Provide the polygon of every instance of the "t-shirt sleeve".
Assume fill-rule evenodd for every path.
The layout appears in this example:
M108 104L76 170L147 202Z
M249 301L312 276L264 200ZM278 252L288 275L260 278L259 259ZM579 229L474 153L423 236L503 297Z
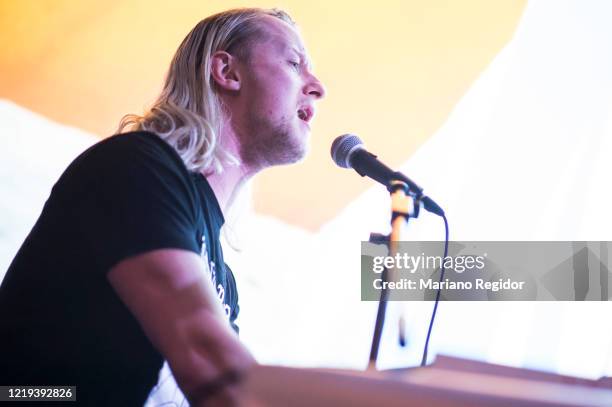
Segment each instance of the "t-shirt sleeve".
M177 155L160 139L155 140L153 133L138 137L122 135L89 150L75 161L71 170L74 181L67 189L76 193L75 216L79 225L79 231L98 269L105 273L121 260L156 249L177 248L199 253L199 247L197 241L195 192L188 172Z

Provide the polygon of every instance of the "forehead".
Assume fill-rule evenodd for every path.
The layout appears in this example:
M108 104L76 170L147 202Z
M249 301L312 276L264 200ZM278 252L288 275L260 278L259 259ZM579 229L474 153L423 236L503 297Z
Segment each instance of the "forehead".
M260 44L262 45L273 48L279 52L284 52L289 50L293 50L305 57L306 53L302 39L296 28L280 19L272 16L263 16L260 23L266 34L266 39Z

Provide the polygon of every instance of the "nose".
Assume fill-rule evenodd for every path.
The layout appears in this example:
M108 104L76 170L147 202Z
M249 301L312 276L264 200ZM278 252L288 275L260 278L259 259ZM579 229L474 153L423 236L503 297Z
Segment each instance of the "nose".
M326 93L325 87L323 85L317 77L311 74L308 82L304 90L305 94L314 96L316 100L324 97Z

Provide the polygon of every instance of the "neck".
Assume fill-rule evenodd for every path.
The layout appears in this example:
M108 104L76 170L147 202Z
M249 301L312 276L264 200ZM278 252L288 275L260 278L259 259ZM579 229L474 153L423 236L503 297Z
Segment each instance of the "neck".
M225 215L229 211L244 184L258 171L250 168L242 162L237 165L232 165L226 164L222 172L206 176L208 182L213 190L221 208ZM232 126L224 126L220 136L222 148L240 160L240 153L236 135Z
M251 177L241 166L226 166L221 174L213 174L206 177L208 182L213 190L221 208L225 214L228 212L242 187Z

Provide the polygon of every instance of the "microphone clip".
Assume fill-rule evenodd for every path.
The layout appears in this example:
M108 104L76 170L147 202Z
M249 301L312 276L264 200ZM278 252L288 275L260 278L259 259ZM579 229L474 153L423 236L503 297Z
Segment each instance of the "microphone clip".
M391 203L392 208L391 215L391 225L395 221L397 217L401 217L406 221L411 218L418 218L422 194L422 191L415 192L413 188L406 182L402 179L398 180L391 180L387 188L390 194L392 202Z

